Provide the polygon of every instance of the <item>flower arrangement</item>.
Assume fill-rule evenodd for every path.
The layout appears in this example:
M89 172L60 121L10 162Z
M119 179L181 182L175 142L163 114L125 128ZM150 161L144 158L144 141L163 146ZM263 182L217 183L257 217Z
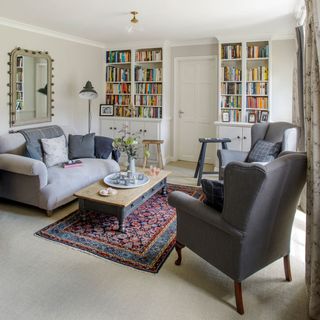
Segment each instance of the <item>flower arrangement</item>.
M113 147L118 151L126 153L128 157L128 159L137 159L139 143L139 135L136 133L130 133L127 129L126 127L120 131L121 135L120 137L114 139L113 143Z

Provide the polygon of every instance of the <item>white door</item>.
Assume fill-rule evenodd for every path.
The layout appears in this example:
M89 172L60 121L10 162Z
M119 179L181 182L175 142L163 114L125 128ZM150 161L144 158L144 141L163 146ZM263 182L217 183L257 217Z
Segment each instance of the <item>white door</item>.
M199 138L211 137L215 137L215 131L214 121L216 120L217 96L217 60L213 57L203 58L193 58L195 59L182 60L177 62L176 93L176 110L178 119L177 124L177 152L178 160L193 161L197 161L199 155L200 147ZM215 163L216 146L213 144L207 144L206 163Z

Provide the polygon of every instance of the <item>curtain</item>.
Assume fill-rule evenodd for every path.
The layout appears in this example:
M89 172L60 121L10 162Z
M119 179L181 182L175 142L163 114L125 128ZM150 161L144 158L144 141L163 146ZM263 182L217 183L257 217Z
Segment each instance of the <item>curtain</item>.
M309 316L313 319L320 319L320 81L319 68L320 46L320 35L317 4L318 0L306 0L307 17L306 22L305 64L304 79L304 96L306 143L306 147L308 159L307 180L307 213L306 217L307 221L306 238L306 280L308 296L308 304Z

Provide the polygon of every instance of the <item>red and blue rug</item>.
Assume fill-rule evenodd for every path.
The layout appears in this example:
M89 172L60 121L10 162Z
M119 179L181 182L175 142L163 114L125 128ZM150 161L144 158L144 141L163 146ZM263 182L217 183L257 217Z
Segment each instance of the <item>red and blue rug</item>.
M144 271L153 273L157 273L174 247L176 234L176 218L175 209L168 204L167 197L158 193L153 196L125 219L126 234L117 232L118 226L118 220L114 217L109 217L103 214L95 212L88 212L84 221L78 211L77 211L35 233L35 235L72 247L87 253ZM196 188L192 187L168 184L168 193L177 190L192 194Z

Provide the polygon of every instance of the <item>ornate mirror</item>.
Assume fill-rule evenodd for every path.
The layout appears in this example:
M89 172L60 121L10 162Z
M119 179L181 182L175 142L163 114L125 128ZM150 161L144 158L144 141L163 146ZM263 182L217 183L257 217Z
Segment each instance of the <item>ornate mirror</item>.
M24 50L26 49L16 48L10 54L10 126L19 126L29 124L33 124L51 121L52 112L52 93L52 63L53 61L47 52Z

